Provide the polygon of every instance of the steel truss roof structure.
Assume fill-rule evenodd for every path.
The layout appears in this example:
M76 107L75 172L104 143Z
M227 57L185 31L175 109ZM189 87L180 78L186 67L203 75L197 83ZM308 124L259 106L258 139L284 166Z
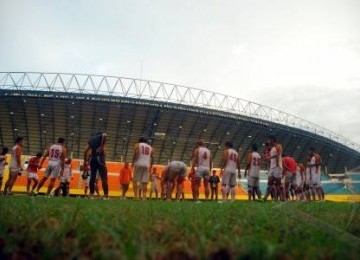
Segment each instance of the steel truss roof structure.
M7 144L19 133L32 139L27 148L32 154L38 149L43 149L47 142L55 139L55 136L66 136L75 157L81 157L81 151L92 133L101 130L107 130L111 141L109 147L111 159L129 160L132 146L140 135L146 135L152 139L153 145L158 149L157 160L160 164L172 159L180 159L189 161L194 144L199 137L205 139L214 151L217 163L221 158L219 151L224 140L231 140L245 152L252 141L262 143L270 132L278 135L287 152L301 160L306 152L309 145L315 146L323 153L327 155L325 159L330 170L342 170L344 166L353 167L360 163L360 146L346 138L317 125L287 113L245 100L208 91L160 82L111 76L77 74L26 72L0 72L1 111L0 120L1 143ZM242 159L244 160L246 153L242 151Z

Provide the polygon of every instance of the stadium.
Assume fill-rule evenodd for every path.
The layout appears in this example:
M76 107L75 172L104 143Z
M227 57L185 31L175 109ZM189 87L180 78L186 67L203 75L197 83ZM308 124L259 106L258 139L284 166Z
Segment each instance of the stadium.
M155 163L161 167L172 160L180 160L190 164L192 153L198 140L203 139L213 154L213 167L219 168L225 141L231 140L240 153L241 164L245 166L245 160L251 143L255 142L263 146L269 134L275 135L283 146L285 154L291 155L299 162L305 162L309 147L313 146L322 156L325 173L323 177L326 193L332 195L345 195L347 200L360 190L356 175L344 175L344 173L360 165L360 146L344 137L322 127L287 113L245 100L203 90L160 82L112 76L32 72L0 72L1 114L0 139L2 144L11 147L16 136L25 137L24 154L29 156L45 150L47 146L61 136L67 140L67 146L73 159L82 159L84 149L91 135L103 130L108 134L107 161L113 162L114 168L110 171L110 183L113 190L118 191L116 176L120 166L116 167L116 162L131 161L134 146L140 136L146 136L155 150ZM340 180L347 177L350 182L347 186ZM79 180L73 182L73 188L80 187Z
M65 138L69 154L74 160L70 193L78 198L50 198L46 196L25 196L26 174L19 176L14 186L15 196L1 196L0 201L0 259L41 259L45 258L86 259L213 259L342 258L357 259L360 247L358 203L336 203L328 201L358 202L360 187L360 146L337 134L300 118L265 106L241 99L199 89L159 82L111 76L76 74L29 72L1 72L0 77L0 143L11 148L16 137L21 136L25 137L23 163L32 155L44 150L60 136ZM157 200L137 201L116 199L120 195L119 172L124 162L131 161L134 147L141 135L147 137L155 152L155 164L160 168L173 160L182 160L189 165L193 151L198 140L203 140L214 155L213 167L219 169L224 143L230 139L239 153L243 168L250 145L255 142L263 153L268 134L275 135L284 148L284 153L292 156L299 162L306 162L309 147L313 146L323 157L322 183L326 194L326 203L281 202L275 203L240 202L220 204L212 202L197 204L191 201L171 202ZM107 132L106 151L110 194L113 198L109 201L83 199L83 182L80 170L84 149L95 132ZM242 178L237 189L236 200L246 200L246 179ZM266 174L260 179L262 191L266 188ZM191 198L189 183L185 185L186 198ZM5 168L4 181L8 175L8 167ZM44 169L40 169L39 177L43 175Z

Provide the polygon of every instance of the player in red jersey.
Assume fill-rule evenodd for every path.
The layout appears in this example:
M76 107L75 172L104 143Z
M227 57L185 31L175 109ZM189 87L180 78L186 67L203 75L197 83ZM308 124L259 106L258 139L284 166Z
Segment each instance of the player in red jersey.
M28 171L27 190L27 191L30 195L36 187L38 183L38 169L40 161L41 156L42 158L42 153L40 152L34 156L30 158L27 170ZM34 183L30 191L31 182L33 182Z
M284 192L285 193L284 196L286 200L290 200L289 193L290 186L292 186L293 190L296 190L296 169L297 165L295 159L289 156L284 156L282 157L283 171L283 175L285 179Z

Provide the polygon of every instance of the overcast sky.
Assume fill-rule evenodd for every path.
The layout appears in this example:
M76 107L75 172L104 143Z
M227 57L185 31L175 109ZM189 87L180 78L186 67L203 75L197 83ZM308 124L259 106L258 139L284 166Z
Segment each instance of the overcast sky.
M281 0L277 1L253 0L218 0L138 1L134 0L124 1L120 0L106 1L74 0L62 1L0 0L0 71L31 71L97 73L119 76L141 77L145 78L215 91L267 105L298 116L337 132L360 144L360 1L338 0Z

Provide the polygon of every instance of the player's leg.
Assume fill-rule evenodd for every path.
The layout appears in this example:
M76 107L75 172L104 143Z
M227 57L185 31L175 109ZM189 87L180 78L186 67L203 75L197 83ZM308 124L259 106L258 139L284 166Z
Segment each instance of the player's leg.
M164 179L165 183L166 195L166 200L170 201L171 200L172 190L173 192L173 187L175 184L174 179L175 181L176 176L173 170L169 167L165 173Z
M151 184L149 198L152 199L152 195L154 191L154 184L152 181Z
M214 197L215 191L213 187L211 187L210 193L211 191L210 197L211 202L212 201Z
M218 201L218 186L217 184L215 189L214 187L215 196L215 200Z
M108 187L108 183L107 168L105 164L99 164L98 166L98 170L100 177L105 198L108 198L109 189ZM95 184L94 186L94 192L95 190ZM96 180L95 181L96 183Z
M37 186L39 181L38 180L37 178L33 178L33 186L31 188L31 193L33 193Z
M264 198L264 201L267 201L269 194L270 196L272 192L273 180L273 172L271 169L268 173L268 178L267 187Z
M291 177L291 173L288 172L285 178L284 193L284 197L286 201L290 200L290 189Z
M48 196L49 196L54 186L56 180L56 176L54 179L54 177L50 177L50 180L46 194Z
M1 192L3 181L3 174L0 174L0 192Z
M17 177L19 174L19 169L11 168L10 167L9 177L6 183L5 184L4 193L11 194L12 188L13 186L16 181Z
M89 188L90 177L87 177L85 181L84 190L84 195L86 199L87 195Z
M204 185L204 189L205 195L206 200L208 200L210 195L210 187L209 182L210 174L211 173L207 172L205 173L204 174L203 181Z
M27 193L30 193L30 188L32 180L33 179L29 177L27 178L27 182L26 189ZM30 173L29 174L30 176Z
M236 191L236 184L237 186L236 179L236 173L231 173L230 182L230 186L229 184L230 188L231 200L233 202L235 201Z
M65 182L61 182L59 188L60 188L62 192L62 196L65 197L67 196L67 190L66 183Z
M199 198L199 189L201 181L201 176L195 176L194 189L194 201L197 202Z
M50 166L48 166L45 171L43 178L39 181L38 185L37 185L35 193L37 194L45 183L49 177L52 171L52 167Z
M183 193L183 183L185 179L185 173L182 177L182 175L178 175L176 179L177 187L177 191L176 200L179 201L180 201L181 196Z

